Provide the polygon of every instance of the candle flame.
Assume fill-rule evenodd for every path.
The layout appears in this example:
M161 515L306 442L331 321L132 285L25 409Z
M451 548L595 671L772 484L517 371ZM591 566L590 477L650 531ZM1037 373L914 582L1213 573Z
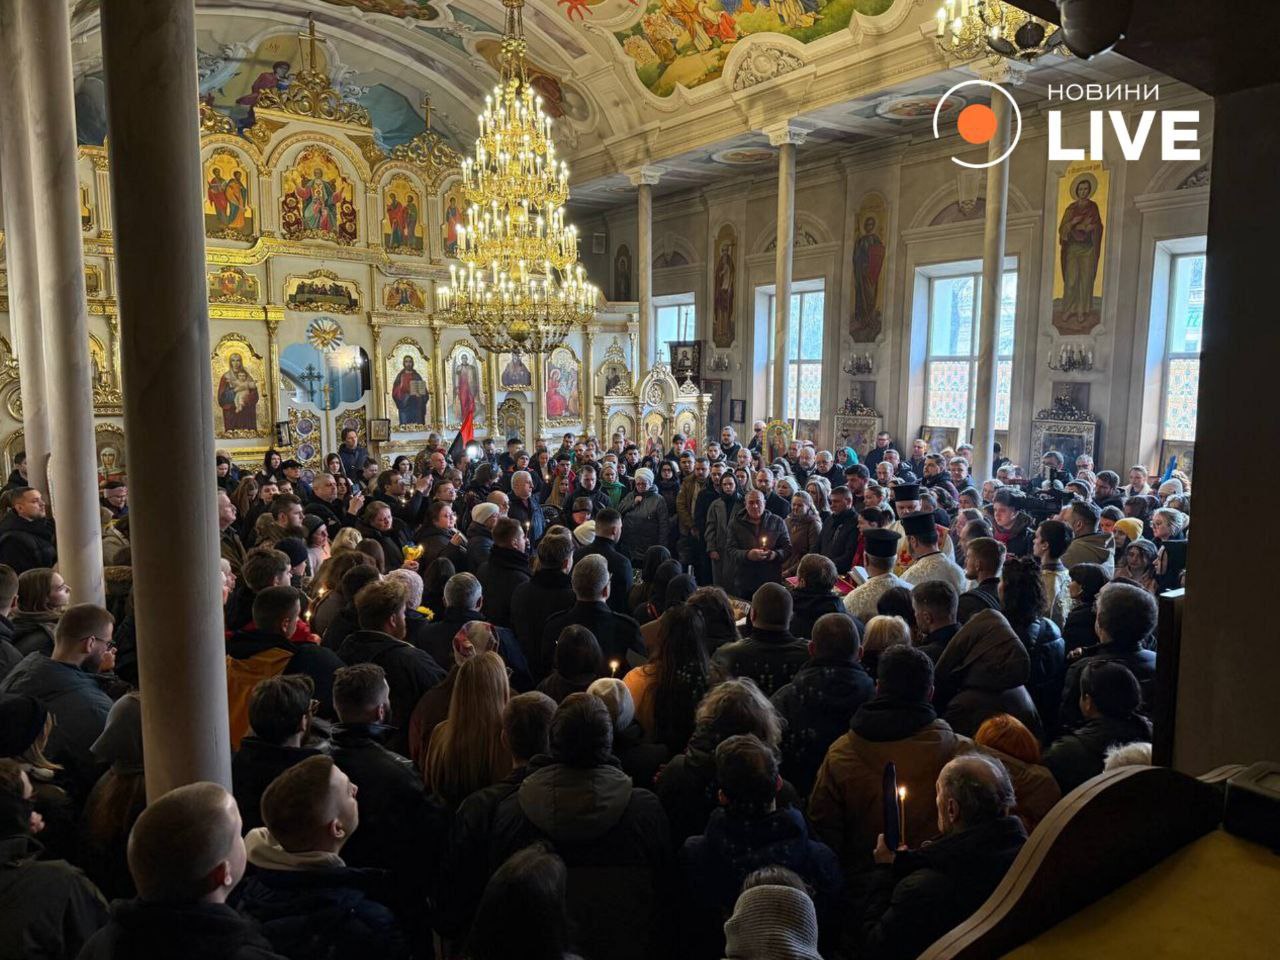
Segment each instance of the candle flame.
M905 787L898 787L898 793L899 799L904 799L907 792Z

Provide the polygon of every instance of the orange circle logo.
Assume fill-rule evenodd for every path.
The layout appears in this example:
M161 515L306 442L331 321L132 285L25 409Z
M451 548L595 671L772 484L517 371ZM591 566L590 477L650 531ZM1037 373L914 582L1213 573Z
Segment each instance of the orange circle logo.
M965 107L957 117L957 126L960 136L967 142L973 144L981 144L989 142L995 134L997 123L994 111L986 104L974 103Z

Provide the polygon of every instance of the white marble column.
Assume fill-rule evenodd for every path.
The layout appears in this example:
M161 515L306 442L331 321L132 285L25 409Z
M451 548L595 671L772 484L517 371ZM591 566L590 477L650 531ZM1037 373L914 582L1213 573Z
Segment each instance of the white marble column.
M51 430L50 495L56 514L59 570L71 589L73 602L104 602L102 546L83 256L68 14L62 3L24 3L18 7L19 42L24 48L21 64L26 97L33 193L42 207L36 237L47 390L46 403Z
M595 365L594 358L594 332L584 325L584 346L583 365L581 373L582 381L580 394L583 411L583 429L589 436L595 433L594 372Z
M984 247L975 386L975 413L972 437L973 449L972 475L980 482L993 477L996 396L997 348L1002 280L1004 270L1009 174L1008 160L988 166L985 199ZM990 104L996 119L996 132L988 144L988 158L992 161L1006 151L1011 133L1012 111L1007 97L993 91Z
M631 183L637 187L637 227L638 241L634 259L637 283L637 299L639 310L639 328L640 354L636 370L637 384L656 360L654 317L652 302L652 245L652 187L659 182L663 169L659 167L646 166L629 173Z
M773 332L773 367L770 392L769 415L771 419L786 419L787 351L787 333L791 319L790 314L794 244L796 147L805 140L805 133L787 124L767 131L770 143L779 148L775 266L775 315Z
M193 0L103 0L101 29L108 109L124 383L124 417L130 469L131 535L148 798L152 799L177 786L204 779L230 786L230 755L219 568L220 543L215 504L213 406L199 146ZM177 516L172 509L173 477L182 476L183 495L190 509Z
M46 397L43 338L36 243L36 194L32 186L29 147L30 133L27 117L22 57L35 55L20 42L17 3L12 0L0 1L0 181L3 185L3 195L6 267L8 275L10 324L15 355L18 360L23 417L23 445L27 458L29 484L47 494L51 438Z

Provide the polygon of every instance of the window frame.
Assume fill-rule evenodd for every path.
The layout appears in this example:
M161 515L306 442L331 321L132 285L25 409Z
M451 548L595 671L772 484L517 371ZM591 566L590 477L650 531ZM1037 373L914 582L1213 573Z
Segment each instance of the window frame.
M963 441L971 435L976 417L976 381L983 270L982 261L969 259L939 263L916 269L925 282L924 291L925 300L923 374L923 423L932 426L956 426ZM935 282L970 278L974 285L969 354L933 354ZM963 422L959 424L941 422L930 414L930 371L934 362L943 363L967 363L967 408ZM1019 266L1017 257L1006 256L1002 273L1002 297L1005 290L1011 288L1014 296L1013 309L1012 353L996 355L996 371L997 409L999 405L999 369L1001 364L1009 364L1009 387L1006 408L1006 423L993 423L994 430L1008 431L1012 419L1014 366L1017 356ZM997 352L999 348L999 334L997 330Z
M649 359L651 364L661 362L670 363L670 351L663 357L662 346L673 342L692 341L698 339L698 322L697 299L694 290L675 294L655 296L653 300L653 321L654 329L653 344L654 356ZM676 322L677 336L676 340L664 340L662 336L661 319L661 311L675 308L677 312ZM679 336L682 327L687 322L688 336ZM687 307L687 316L682 317L681 313Z
M1196 422L1188 436L1172 437L1169 433L1169 409L1172 382L1171 369L1174 361L1185 360L1194 360L1196 364L1198 385L1200 360L1203 352L1204 322L1204 291L1207 284L1207 237L1199 236L1186 238L1168 248L1167 285L1164 323L1164 346L1161 364L1161 390L1159 398L1159 424L1158 437L1161 445L1166 441L1178 443L1194 443L1198 422L1198 397L1196 408ZM1178 303L1176 294L1179 275L1179 264L1199 257L1205 261L1201 291L1201 329L1200 348L1194 353L1172 350L1173 333Z
M804 341L803 330L798 330L796 338L796 357L784 360L788 369L784 384L784 418L795 434L800 420L811 420L800 416L801 392L799 388L802 369L807 366L817 366L820 382L826 349L827 317L826 285L825 276L792 282L791 294L793 308L787 317L790 324L803 317L805 300L817 296L821 298L821 307L818 313L818 335L819 351L816 357L800 357ZM775 283L756 287L757 296L763 298L765 328L771 332L775 328L777 291ZM769 384L774 383L775 363L775 341L773 335L769 336L767 370ZM790 397L790 369L796 368L796 397ZM821 386L817 397L818 415L814 420L821 424L822 416ZM789 409L792 400L794 398L794 411ZM790 341L790 329L786 339Z

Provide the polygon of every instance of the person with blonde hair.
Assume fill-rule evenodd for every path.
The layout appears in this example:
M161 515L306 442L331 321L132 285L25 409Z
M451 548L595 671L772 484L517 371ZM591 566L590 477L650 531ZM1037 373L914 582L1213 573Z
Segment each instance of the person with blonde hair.
M879 660L885 651L894 646L911 644L911 627L903 617L878 615L871 618L867 623L862 645L862 663L874 678Z
M447 719L454 689L460 668L465 662L490 650L499 652L500 644L496 628L484 620L473 620L463 624L453 637L451 648L452 654L447 677L423 693L413 710L409 723L408 745L410 757L425 777L427 756L432 735L436 727Z
M358 551L359 545L364 538L360 531L354 527L343 527L333 539L330 546L330 557L336 557L347 552Z
M490 650L462 662L457 674L446 720L438 725L431 735L424 767L424 784L453 811L471 793L495 783L510 773L512 766L511 754L502 737L502 715L510 694L506 667L499 655Z

